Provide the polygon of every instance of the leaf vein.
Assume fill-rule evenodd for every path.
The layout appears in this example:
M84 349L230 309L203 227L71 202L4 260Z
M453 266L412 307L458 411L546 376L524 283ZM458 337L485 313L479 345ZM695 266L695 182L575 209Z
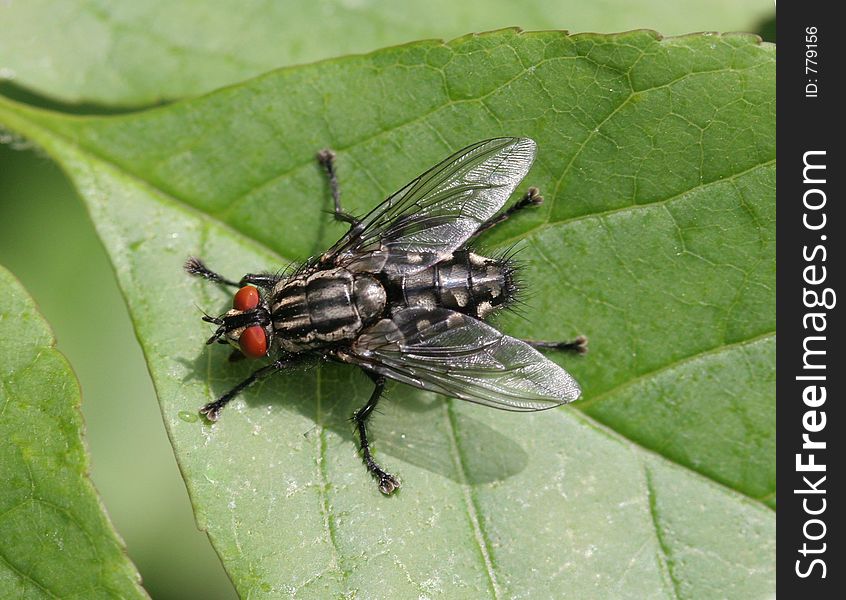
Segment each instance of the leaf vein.
M319 429L318 452L318 470L321 482L318 488L320 499L320 508L323 518L324 527L328 537L332 551L332 560L333 566L341 575L343 585L347 587L347 574L342 564L342 557L337 538L337 529L329 497L330 482L326 470L326 438L322 406L322 378L323 370L318 366L315 377L316 418Z
M487 577L493 598L500 599L502 595L497 578L491 550L491 545L479 516L480 510L472 489L467 480L466 470L458 439L456 417L453 409L454 401L450 399L444 402L445 418L450 440L450 448L460 488L461 488L467 516L470 524L483 567Z
M546 229L578 222L591 218L603 217L624 212L673 202L680 199L693 192L714 185L728 181L732 181L756 170L775 164L777 159L773 158L764 162L756 164L725 177L702 183L696 186L684 190L674 195L648 202L640 203L634 203L606 210L581 214L553 221L547 221L504 240L497 242L496 246L508 246Z
M646 487L648 507L651 520L660 552L658 556L661 562L662 572L666 574L672 585L673 597L677 599L680 598L679 589L679 584L673 572L673 566L672 553L663 535L656 509L656 504L655 489L652 480L652 476L648 466L644 464L644 474Z
M579 402L577 406L583 411L594 406L594 405L623 390L636 385L645 380L694 361L738 347L751 345L775 336L775 330L771 330L746 339L703 350L677 359L650 371L641 374L589 399Z

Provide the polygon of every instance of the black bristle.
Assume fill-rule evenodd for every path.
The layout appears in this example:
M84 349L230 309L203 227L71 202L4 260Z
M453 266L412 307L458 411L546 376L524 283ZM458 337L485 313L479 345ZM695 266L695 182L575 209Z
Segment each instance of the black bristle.
M504 308L514 309L518 305L522 305L524 297L523 293L525 289L524 281L521 276L521 272L525 265L525 261L518 260L516 256L522 251L522 247L515 243L496 253L491 259L498 263L502 269L505 292L505 301L503 304Z
M230 286L238 287L238 283L224 277L208 268L201 260L192 256L185 261L183 267L186 272L194 276L201 277L214 282Z
M184 270L190 274L197 276L202 276L202 274L208 270L202 262L197 258L192 256L188 258L185 262L183 266Z

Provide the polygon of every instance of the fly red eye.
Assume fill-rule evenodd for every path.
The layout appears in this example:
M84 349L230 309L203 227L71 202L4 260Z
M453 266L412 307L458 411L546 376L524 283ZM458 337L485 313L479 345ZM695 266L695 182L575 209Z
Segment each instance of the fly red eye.
M250 286L244 286L235 293L233 304L234 308L240 311L247 311L256 308L260 301L260 296L257 288Z
M255 325L246 328L239 337L239 345L241 350L247 357L254 358L258 358L264 356L267 352L267 336L262 326Z

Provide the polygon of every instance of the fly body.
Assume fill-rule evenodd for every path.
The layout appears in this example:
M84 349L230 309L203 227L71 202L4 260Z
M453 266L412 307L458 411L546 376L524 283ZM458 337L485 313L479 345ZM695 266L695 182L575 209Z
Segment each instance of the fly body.
M540 204L542 199L534 187L506 211L499 212L530 168L537 147L526 138L496 138L471 145L419 176L360 219L342 211L332 152L324 151L317 156L328 174L337 219L349 223L350 229L329 251L310 259L292 275L247 274L237 283L210 270L199 260L191 257L184 266L189 273L236 288L232 309L218 317L203 317L218 327L207 343L219 342L236 346L233 357L271 357L273 361L200 411L211 421L217 420L223 407L254 381L314 356L359 366L376 384L368 402L354 414L363 460L384 494L392 494L401 483L374 460L367 436L367 422L389 378L419 388L506 410L538 411L573 401L580 396L580 387L566 371L543 356L536 348L585 352L586 339L581 336L570 342L543 342L520 340L507 336L484 321L494 312L513 304L516 295L515 266L509 256L485 257L470 249L476 237L526 207Z

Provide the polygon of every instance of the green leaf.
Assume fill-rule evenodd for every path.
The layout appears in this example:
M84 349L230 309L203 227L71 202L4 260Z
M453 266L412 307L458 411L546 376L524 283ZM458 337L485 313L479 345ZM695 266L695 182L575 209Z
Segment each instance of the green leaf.
M754 31L774 9L769 1L709 0L686 4L683 10L665 0L573 2L565 8L556 0L464 0L426 0L398 3L388 0L312 0L308 2L264 2L258 6L238 0L135 1L131 0L29 0L0 3L0 22L6 25L0 38L0 80L7 78L27 89L66 102L86 102L135 106L200 94L282 66L360 52L428 37L449 39L466 33L515 26L531 29L568 29L572 31L623 31L648 26L672 35L694 31Z
M138 114L109 118L72 118L3 102L0 121L33 139L61 162L80 190L116 268L157 388L163 413L202 528L206 529L242 596L407 596L752 597L772 595L774 587L774 180L774 47L747 35L698 35L663 40L649 31L608 36L504 31L442 43L424 42L277 72L198 99ZM591 338L591 353L581 358L554 355L585 388L581 404L536 414L508 414L393 385L372 427L378 458L403 478L403 489L393 499L382 498L361 465L347 416L368 398L372 385L354 368L332 365L277 376L239 397L214 427L195 419L197 408L243 379L254 365L227 363L225 348L204 349L198 306L215 314L231 302L230 293L182 275L181 264L190 253L229 276L279 267L323 250L345 230L328 217L327 187L313 158L316 150L330 145L338 152L344 202L353 213L362 213L427 167L472 141L500 135L526 135L538 140L539 157L525 182L545 191L546 203L505 223L482 241L491 252L518 243L528 289L526 319L507 313L497 323L519 338L567 339L581 332Z
M0 266L0 296L4 299L0 311L0 481L4 482L0 490L0 598L146 598L135 568L125 555L122 543L113 529L88 476L88 462L82 439L83 426L78 385L67 361L55 348L51 331L22 286L8 271Z

